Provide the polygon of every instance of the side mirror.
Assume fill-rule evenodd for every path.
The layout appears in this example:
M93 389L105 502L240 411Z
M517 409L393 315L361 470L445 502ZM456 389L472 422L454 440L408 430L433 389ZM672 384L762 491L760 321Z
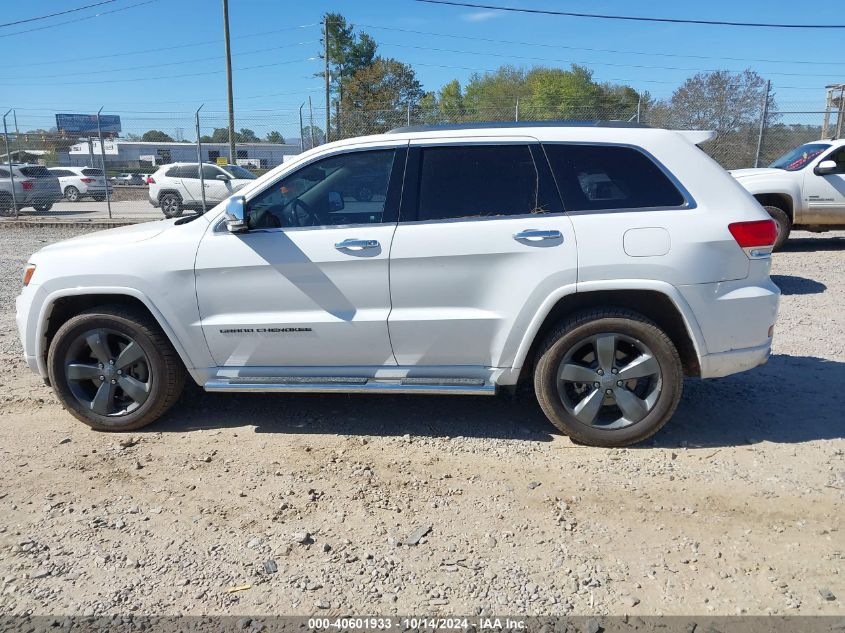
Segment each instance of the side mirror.
M328 202L329 212L334 212L343 210L345 208L345 204L342 196L339 192L335 191L328 191Z
M832 160L824 160L819 163L815 168L814 172L818 175L823 175L833 173L837 171L838 166L836 161Z
M246 231L248 227L246 216L246 206L244 196L233 196L228 199L225 208L226 224L229 231L234 233Z
M230 177L224 174L218 174L214 177L219 181L228 182L230 179Z

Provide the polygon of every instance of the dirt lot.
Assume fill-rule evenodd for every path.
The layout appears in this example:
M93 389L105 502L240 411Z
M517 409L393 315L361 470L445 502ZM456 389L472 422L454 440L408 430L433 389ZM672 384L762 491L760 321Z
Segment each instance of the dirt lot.
M747 374L706 382L688 381L676 418L648 445L619 451L578 447L556 433L530 401L438 397L210 395L192 388L166 418L147 430L126 436L93 433L61 410L51 392L24 368L14 326L14 302L25 257L43 243L71 236L71 229L4 229L0 239L0 613L171 614L365 613L442 614L510 613L531 614L845 614L845 414L845 234L799 235L774 261L774 278L784 291L773 356L767 365Z

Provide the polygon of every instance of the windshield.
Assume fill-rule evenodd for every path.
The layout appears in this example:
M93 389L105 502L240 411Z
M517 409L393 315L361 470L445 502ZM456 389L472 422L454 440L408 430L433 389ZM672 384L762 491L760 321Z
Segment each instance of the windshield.
M236 165L228 165L222 168L234 178L237 179L256 179L257 176L243 167Z
M803 168L814 159L831 146L829 144L815 143L803 145L790 151L769 165L770 168L776 168L788 171L797 171Z

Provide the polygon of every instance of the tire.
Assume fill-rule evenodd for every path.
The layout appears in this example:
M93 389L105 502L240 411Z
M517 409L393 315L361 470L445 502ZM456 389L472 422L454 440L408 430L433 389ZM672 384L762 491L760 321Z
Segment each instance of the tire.
M40 205L36 205L33 207L36 211L41 212L46 212L50 211L53 206L53 202L45 204Z
M181 216L183 212L182 201L181 197L176 193L164 193L159 199L159 205L163 213L166 218L172 218Z
M94 430L118 432L138 429L155 421L176 402L184 387L185 369L169 340L150 316L136 309L115 305L92 308L72 317L59 328L51 343L47 360L49 378L58 397L67 411Z
M764 208L770 215L777 225L777 229L778 233L776 241L773 247L774 251L780 250L789 238L792 226L792 222L787 212L779 207L771 205L765 205Z
M607 308L577 313L564 321L548 335L539 351L534 373L535 394L542 409L553 425L576 442L592 446L613 447L625 446L641 442L656 433L673 415L681 396L683 385L683 369L677 349L669 337L656 325L641 315L628 310ZM568 376L559 379L559 372Z
M68 186L64 192L64 196L67 201L72 202L78 202L81 196L79 191L76 187L72 186Z

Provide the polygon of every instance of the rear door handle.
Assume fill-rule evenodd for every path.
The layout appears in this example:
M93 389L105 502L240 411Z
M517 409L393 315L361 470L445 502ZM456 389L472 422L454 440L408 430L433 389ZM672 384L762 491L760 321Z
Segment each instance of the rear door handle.
M559 240L563 237L561 232L557 230L524 230L513 235L513 238L518 241L525 241L534 242L548 240Z
M337 250L361 251L359 250L378 248L380 245L377 240L347 239L334 245Z

